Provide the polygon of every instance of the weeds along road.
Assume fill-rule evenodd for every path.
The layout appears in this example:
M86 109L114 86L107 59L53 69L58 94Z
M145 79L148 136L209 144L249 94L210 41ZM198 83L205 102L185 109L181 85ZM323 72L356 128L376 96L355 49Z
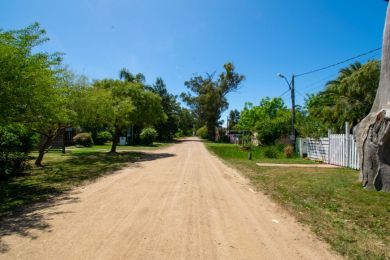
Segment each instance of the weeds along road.
M77 189L59 199L49 207L43 207L27 215L23 228L15 226L16 231L2 236L1 241L0 259L335 259L339 257L330 252L327 245L319 241L305 228L298 224L284 211L261 194L253 191L245 179L210 154L198 139L193 138L155 152L155 160L141 162L109 176L100 179L96 182Z

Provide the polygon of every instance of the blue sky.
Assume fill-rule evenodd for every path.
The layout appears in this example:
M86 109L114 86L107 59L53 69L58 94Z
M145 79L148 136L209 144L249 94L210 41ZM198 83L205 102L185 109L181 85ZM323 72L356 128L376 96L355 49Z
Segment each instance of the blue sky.
M183 83L196 73L201 74L221 71L223 63L230 61L234 63L238 72L246 75L246 80L239 90L229 95L230 109L242 109L246 101L257 104L263 96L278 96L287 90L287 84L275 75L279 72L289 76L331 64L381 46L383 28L387 4L382 0L297 0L293 1L271 0L243 0L239 1L201 0L115 0L69 0L65 1L45 0L0 0L0 28L7 30L21 28L38 21L47 32L50 40L43 48L48 51L60 51L66 53L65 62L76 73L83 74L91 79L118 78L118 71L124 66L134 73L142 72L146 77L147 83L153 83L156 77L162 77L166 83L170 92L178 94L186 90ZM303 105L303 95L321 90L326 82L335 77L342 66L296 79L297 105ZM380 51L357 60L364 62L369 58L380 58ZM288 92L283 97L287 105L291 105Z

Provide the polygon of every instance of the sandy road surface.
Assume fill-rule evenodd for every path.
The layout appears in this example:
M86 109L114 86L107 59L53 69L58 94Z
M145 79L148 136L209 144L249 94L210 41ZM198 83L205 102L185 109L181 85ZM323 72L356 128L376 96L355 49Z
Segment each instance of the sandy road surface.
M334 259L338 257L330 253L325 244L319 241L315 237L281 209L260 193L255 193L240 175L223 164L208 152L201 142L192 139L155 152L160 158L155 160L143 162L101 179L94 183L75 190L52 205L36 210L14 225L14 232L2 236L0 259Z

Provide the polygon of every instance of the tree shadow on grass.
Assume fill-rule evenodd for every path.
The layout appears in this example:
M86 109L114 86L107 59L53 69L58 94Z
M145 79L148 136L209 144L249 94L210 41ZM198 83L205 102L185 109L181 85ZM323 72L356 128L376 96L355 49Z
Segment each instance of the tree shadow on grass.
M78 196L69 195L69 191L75 187L93 181L102 176L108 175L126 166L134 165L138 162L152 161L175 156L174 154L164 153L122 152L114 154L96 151L79 154L68 154L65 156L58 154L59 159L54 161L45 163L45 167L41 168L33 168L30 172L23 176L0 183L0 253L6 253L9 249L8 245L2 242L2 237L9 235L16 234L34 239L37 238L29 231L34 230L46 231L51 229L47 221L48 213L42 213L41 210L67 203L78 203ZM53 211L50 215L70 213L68 212L59 212Z

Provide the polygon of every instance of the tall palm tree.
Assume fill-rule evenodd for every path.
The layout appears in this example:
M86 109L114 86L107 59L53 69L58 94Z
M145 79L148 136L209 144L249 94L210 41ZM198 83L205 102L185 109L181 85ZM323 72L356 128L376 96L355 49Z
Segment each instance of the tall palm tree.
M328 82L324 91L320 92L312 110L316 110L316 114L322 118L334 128L338 131L343 130L344 122L349 121L351 128L358 124L369 112L375 98L376 91L379 83L380 71L380 63L377 61L370 61L363 65L358 62L352 64L347 67L340 70L338 77L334 80Z
M121 79L127 82L131 82L144 83L145 81L145 76L141 73L135 74L135 75L130 72L125 68L122 68L120 71L119 75L120 79Z

